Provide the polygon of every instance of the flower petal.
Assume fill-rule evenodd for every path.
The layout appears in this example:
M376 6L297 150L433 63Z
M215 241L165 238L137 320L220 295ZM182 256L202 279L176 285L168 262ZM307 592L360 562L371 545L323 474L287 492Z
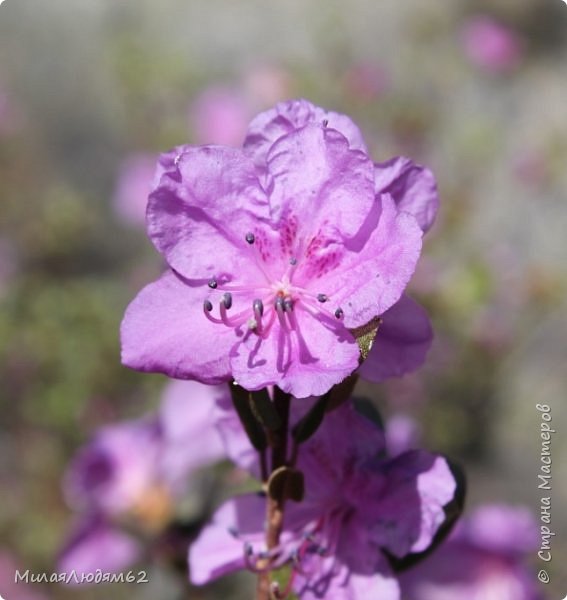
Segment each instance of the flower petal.
M356 150L367 151L361 132L351 119L345 115L326 110L312 104L306 100L299 99L278 103L275 107L260 114L250 123L244 145L245 150L259 168L265 168L266 157L271 146L281 137L308 124L315 124L322 125L326 120L328 128L338 131L347 139L350 147Z
M374 508L377 519L371 527L373 537L377 543L399 558L411 552L423 552L431 543L433 538L445 519L444 507L453 499L456 488L456 482L444 458L424 451L415 450L406 452L383 466L386 482L381 499Z
M148 233L157 249L164 255L170 266L188 279L202 279L217 275L221 272L236 273L242 270L242 255L248 251L245 236L260 221L269 217L268 201L260 185L253 165L241 150L217 146L187 147L178 148L179 152L171 161L173 152L167 153L159 163L164 172L149 199L147 215ZM254 269L254 264L251 260L248 268Z
M89 517L79 524L62 551L58 561L59 572L70 573L75 570L80 581L83 574L95 574L98 569L103 572L119 572L133 564L138 560L142 552L142 548L136 539L114 527L98 517Z
M265 513L265 497L258 495L249 494L236 497L223 504L215 513L210 524L205 527L197 539L191 546L189 550L190 581L196 585L203 585L223 575L236 571L245 567L245 544L257 542L263 545Z
M223 459L226 455L221 437L215 423L216 400L228 395L227 386L209 386L197 382L176 380L169 383L165 390L160 409L160 421L165 442L161 459L163 473L173 482L181 482L186 485L186 475L194 470Z
M414 216L425 234L430 229L434 222L438 209L439 201L436 182L434 176L430 170L404 157L397 157L375 165L375 188L377 194L387 193L391 195L401 211L408 212Z
M415 219L411 215L398 211L392 198L386 194L377 199L373 213L365 227L370 230L369 238L360 245L357 239L341 248L340 266L320 276L314 273L307 287L315 293L322 292L326 294L333 309L340 307L344 313L343 322L346 327L354 328L367 324L375 317L381 315L398 301L414 271L421 250L422 240L422 233Z
M312 241L323 235L332 239L350 238L358 233L374 203L373 166L366 154L350 149L346 138L335 130L326 128L320 125L310 124L281 138L270 148L267 159L269 175L273 178L270 200L271 214L274 223L281 224L284 219L297 218L297 230L293 232L296 236L294 256L301 260L304 252L308 258Z
M249 335L233 349L230 360L233 376L238 383L248 389L258 389L271 385L277 385L283 390L298 398L321 395L352 373L358 365L359 349L352 335L344 328L340 322L333 319L316 318L304 310L298 308L294 313L296 324L294 330L285 329L276 321L265 339L255 335Z
M372 598L378 598L382 600L400 600L400 590L396 578L391 574L384 558L382 557L380 571L368 572L357 572L352 570L340 561L332 558L321 558L315 555L309 558L308 565L302 565L302 569L311 573L310 578L298 573L294 582L294 589L302 600L366 600Z
M127 308L121 328L122 364L140 371L163 373L173 378L194 379L211 385L230 380L230 370L228 358L230 348L238 341L234 329L210 323L203 315L203 288L185 281L172 271L168 271L161 278L145 287Z
M383 321L379 328L375 341L367 358L358 371L362 378L374 382L379 382L392 377L398 377L415 370L422 365L433 340L433 331L426 311L418 304L406 295L403 295L400 300L381 316Z

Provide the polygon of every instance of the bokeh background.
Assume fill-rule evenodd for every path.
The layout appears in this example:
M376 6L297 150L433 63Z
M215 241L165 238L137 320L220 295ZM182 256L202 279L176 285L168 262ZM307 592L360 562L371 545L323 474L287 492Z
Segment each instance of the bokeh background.
M403 154L431 167L438 178L442 207L410 289L432 315L437 336L425 366L419 373L360 391L372 396L385 415L412 416L420 425L423 445L459 460L469 476L469 507L493 501L528 506L539 519L539 415L535 403L549 404L557 433L553 438L552 527L555 531L548 597L562 598L567 589L563 565L567 557L567 382L566 266L567 241L567 6L560 0L451 0L259 1L134 0L85 2L65 0L7 0L0 8L0 580L6 587L15 567L51 572L74 517L61 492L62 475L73 454L102 424L140 416L157 406L166 378L130 372L120 365L118 331L124 308L140 287L156 277L162 266L144 232L145 197L156 154L178 143L241 143L248 118L279 100L298 96L349 115L361 126L376 161ZM19 587L6 600L21 598L247 598L242 577L206 590L189 590L168 562L159 557L149 562L150 585L67 589L56 584ZM536 550L525 560L540 569ZM231 481L220 468L220 487Z

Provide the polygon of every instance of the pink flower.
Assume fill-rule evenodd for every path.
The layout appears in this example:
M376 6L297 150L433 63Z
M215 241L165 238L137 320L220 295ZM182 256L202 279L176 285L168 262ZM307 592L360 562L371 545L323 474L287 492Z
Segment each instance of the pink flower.
M438 202L432 173L402 158L373 165L359 130L349 118L300 100L280 104L252 121L242 150L216 146L176 148L160 158L161 179L150 196L148 211L148 234L171 268L160 279L146 287L128 307L122 326L122 358L125 365L142 371L161 372L177 378L216 383L234 379L249 390L275 385L299 398L323 393L357 369L359 350L351 330L386 312L399 300L413 272L420 253L422 232L432 225Z
M93 575L93 581L97 570L107 573L119 572L129 567L141 558L143 551L142 545L138 539L116 527L99 515L91 515L79 521L60 553L58 563L58 571L69 575L72 571L76 572L79 581L70 580L68 584L89 583L81 578Z
M224 447L214 423L216 400L229 394L224 388L206 386L193 382L174 381L165 388L160 414L143 419L110 425L99 430L92 441L80 449L70 466L64 480L64 487L68 503L76 509L94 511L111 516L117 516L143 509L144 498L161 498L167 502L184 490L190 473L201 467L209 465L224 457Z
M189 125L198 143L219 144L230 146L240 146L244 139L248 122L252 115L250 106L243 94L238 90L220 86L209 88L192 103L189 110Z
M93 439L77 453L66 474L64 481L64 490L67 501L80 514L60 554L58 569L68 572L75 568L80 573L93 573L98 569L108 572L119 571L135 562L141 556L143 549L139 539L122 530L120 524L125 520L148 532L162 530L172 517L175 501L185 493L193 473L226 457L224 446L217 428L217 401L227 402L228 392L226 388L207 386L194 382L174 381L166 386L159 413L143 419L110 425L99 430Z
M537 525L527 509L503 505L485 505L476 509L469 518L459 523L450 537L434 554L419 565L403 574L401 580L403 595L408 600L475 600L494 598L500 600L541 600L543 596L534 576L525 565L526 557L537 549L538 537Z
M120 219L129 224L139 226L144 224L148 196L150 192L156 168L156 156L145 154L136 154L127 158L121 166L113 199L114 208Z
M462 42L466 56L473 64L487 71L496 73L510 70L517 66L521 60L522 52L520 41L516 33L488 16L478 16L468 20L462 32Z
M399 558L426 550L445 519L444 507L453 499L456 487L455 481L444 458L422 451L409 451L393 459L384 458L385 442L382 430L355 411L350 402L327 415L321 428L301 449L297 467L305 474L306 496L302 503L286 502L284 526L280 547L271 552L278 566L290 561L293 568L293 586L302 599L325 598L350 598L364 600L371 594L385 600L398 600L400 596L397 583L384 552ZM254 564L254 559L265 554L264 535L265 499L257 494L235 497L221 506L190 549L189 560L191 581L199 585L225 574ZM250 453L237 444L230 443L237 453L231 456L243 467L250 468Z

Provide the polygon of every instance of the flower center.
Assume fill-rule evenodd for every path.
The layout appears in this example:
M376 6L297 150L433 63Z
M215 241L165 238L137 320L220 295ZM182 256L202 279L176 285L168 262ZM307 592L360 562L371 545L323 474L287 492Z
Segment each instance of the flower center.
M205 300L203 306L205 316L212 322L234 328L239 328L246 324L247 330L265 338L276 319L285 332L297 330L296 310L301 309L316 317L325 316L341 320L344 313L339 306L332 313L325 307L331 298L324 293L313 294L304 288L292 283L293 274L298 263L297 257L290 257L288 269L278 281L272 282L261 262L261 258L254 252L254 260L266 279L266 283L258 285L234 285L229 281L212 278L208 283L208 288L219 292L219 317L212 315L214 306L210 299ZM254 298L251 305L238 312L229 313L234 303L234 296L241 295ZM254 233L247 233L244 240L253 247L256 241Z

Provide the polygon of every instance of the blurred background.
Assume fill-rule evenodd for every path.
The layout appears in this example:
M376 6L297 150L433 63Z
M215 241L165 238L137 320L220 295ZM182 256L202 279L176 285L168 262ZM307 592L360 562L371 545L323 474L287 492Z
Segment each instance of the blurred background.
M308 2L297 0L122 1L6 0L0 10L0 592L8 598L246 598L246 576L205 589L191 589L161 553L141 563L149 572L150 585L69 588L56 584L11 585L14 569L52 572L75 518L62 493L62 477L75 453L104 424L138 418L158 408L166 378L132 372L120 365L118 331L125 306L138 290L160 273L163 265L144 233L144 208L157 153L180 143L241 144L249 118L279 100L300 97L350 116L359 124L377 162L402 153L432 168L438 180L442 205L438 221L426 239L424 254L409 290L430 312L437 335L425 367L419 373L379 386L361 386L386 416L417 425L420 443L460 461L469 478L468 510L488 502L528 507L539 525L538 477L541 445L538 403L550 405L554 429L552 497L553 560L545 566L537 557L538 542L523 558L527 569L548 568L552 583L539 589L558 599L567 591L567 512L567 376L566 264L567 256L567 6L560 0L427 1L367 0ZM231 487L234 476L221 467L214 488Z

